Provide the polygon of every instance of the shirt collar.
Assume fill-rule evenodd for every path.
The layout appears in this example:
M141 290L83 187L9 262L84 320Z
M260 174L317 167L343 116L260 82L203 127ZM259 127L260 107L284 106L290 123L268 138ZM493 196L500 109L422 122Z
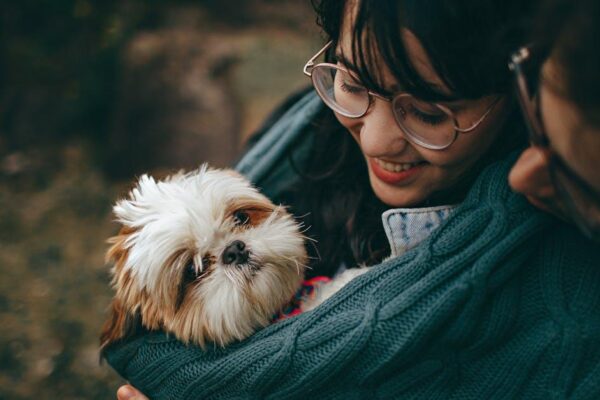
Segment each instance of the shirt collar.
M392 257L397 257L419 244L447 219L450 214L458 205L445 205L443 206L420 208L399 208L387 210L382 215L383 225L390 245Z

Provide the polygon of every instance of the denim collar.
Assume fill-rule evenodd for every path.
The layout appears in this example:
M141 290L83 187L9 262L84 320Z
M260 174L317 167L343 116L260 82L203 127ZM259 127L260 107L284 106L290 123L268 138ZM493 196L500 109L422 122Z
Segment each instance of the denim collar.
M387 210L382 215L383 224L391 249L391 257L396 257L404 253L417 245L431 234L431 232L441 225L441 223L447 219L450 214L458 205L445 205L443 206L420 208L400 208Z

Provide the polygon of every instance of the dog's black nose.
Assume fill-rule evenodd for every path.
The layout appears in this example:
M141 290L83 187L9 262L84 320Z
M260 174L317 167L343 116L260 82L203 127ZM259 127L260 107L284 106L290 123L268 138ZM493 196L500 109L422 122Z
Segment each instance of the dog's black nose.
M248 261L249 253L244 242L237 240L230 244L226 247L222 254L222 262L225 264L242 264Z

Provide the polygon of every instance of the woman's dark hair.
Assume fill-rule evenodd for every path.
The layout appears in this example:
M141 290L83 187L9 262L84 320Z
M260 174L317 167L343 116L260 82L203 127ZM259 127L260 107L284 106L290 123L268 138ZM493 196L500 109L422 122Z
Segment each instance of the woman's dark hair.
M379 62L375 49L405 90L418 97L427 100L477 99L495 93L506 93L510 90L512 77L506 66L508 57L516 48L522 45L528 33L536 1L506 0L359 0L353 30L351 61L357 67L361 81L373 91L386 92L377 74ZM408 29L417 37L428 54L436 72L452 93L450 97L436 90L416 72L407 54L407 50L399 36L402 29ZM339 41L343 18L351 12L343 6L353 2L330 0L313 0L313 5L318 14L318 22L334 45Z
M494 94L512 95L513 87L507 64L509 53L524 43L534 1L510 0L364 0L355 2L336 0L313 0L319 23L330 41L337 43L345 16L349 13L345 3L356 3L357 9L353 29L352 61L362 82L373 91L386 93L379 75L378 60L373 49L377 49L383 61L406 91L425 100L475 99ZM380 261L389 253L389 246L381 225L381 213L388 207L377 199L370 186L364 158L355 142L335 118L331 111L325 109L314 122L314 145L310 166L299 171L304 177L302 184L296 188L290 201L296 214L306 214L305 221L309 235L318 241L318 250L311 274L333 274L343 263L350 267L361 263L370 264ZM480 168L525 143L524 131L520 125L520 114L515 106L506 120L514 127L504 126L505 132L493 147L493 152L484 156L473 170L472 176L464 178L464 188L453 188L454 199L448 195L430 202L460 202ZM407 55L407 51L400 39L401 28L407 28L420 40L439 76L452 92L450 96L435 90L416 72Z
M600 2L596 0L545 0L535 26L534 41L537 50L544 56L551 56L559 74L563 78L561 82L549 82L554 89L574 103L581 112L584 119L593 127L600 128L600 53L599 49L600 39Z

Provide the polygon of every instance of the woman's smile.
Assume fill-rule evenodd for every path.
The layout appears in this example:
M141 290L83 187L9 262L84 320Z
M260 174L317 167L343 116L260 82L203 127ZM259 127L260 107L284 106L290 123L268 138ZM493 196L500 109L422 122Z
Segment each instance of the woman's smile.
M377 178L386 183L394 185L408 184L411 180L416 179L419 174L428 163L423 161L415 162L401 162L403 163L385 161L378 158L369 158L369 167Z

